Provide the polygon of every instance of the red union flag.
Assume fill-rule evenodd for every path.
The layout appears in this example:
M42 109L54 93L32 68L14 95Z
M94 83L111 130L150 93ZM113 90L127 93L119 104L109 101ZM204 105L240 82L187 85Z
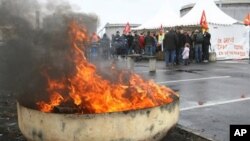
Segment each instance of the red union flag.
M244 23L247 27L248 26L250 25L250 13L248 13L246 17L244 19Z
M208 26L206 18L205 12L203 9L202 15L200 20L200 24L203 29L208 29Z
M125 27L123 31L123 33L128 34L130 32L131 32L130 26L129 22L128 22Z

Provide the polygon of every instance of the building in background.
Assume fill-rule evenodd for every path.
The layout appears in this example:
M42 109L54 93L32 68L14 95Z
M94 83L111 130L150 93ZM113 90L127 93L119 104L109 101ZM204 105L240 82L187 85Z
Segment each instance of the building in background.
M249 13L250 9L250 0L220 0L216 0L215 2L220 9L227 14L233 18L239 21L243 21L247 13ZM183 16L191 10L195 4L193 3L191 4L185 5L180 9L180 13L181 17Z
M106 33L111 40L112 34L115 34L117 30L118 31L119 31L121 35L123 32L124 28L126 25L126 23L122 24L113 24L107 23L102 30L102 33ZM130 24L130 28L134 28L140 26L140 24Z

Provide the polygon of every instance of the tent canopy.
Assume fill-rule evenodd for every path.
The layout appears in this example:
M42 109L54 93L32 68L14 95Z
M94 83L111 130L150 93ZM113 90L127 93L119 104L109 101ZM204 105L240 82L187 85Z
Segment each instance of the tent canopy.
M133 30L137 30L148 29L156 29L162 27L160 26L164 27L168 27L175 26L179 19L179 14L173 10L173 9L169 7L170 5L164 4L164 5L158 12L155 16L140 26L136 28L131 29Z
M195 5L187 14L183 16L177 24L177 25L182 26L195 25L199 25L203 9L205 12L206 18L208 23L211 24L230 25L231 25L238 22L233 18L224 13L223 11L218 8L214 1L215 0L198 0Z

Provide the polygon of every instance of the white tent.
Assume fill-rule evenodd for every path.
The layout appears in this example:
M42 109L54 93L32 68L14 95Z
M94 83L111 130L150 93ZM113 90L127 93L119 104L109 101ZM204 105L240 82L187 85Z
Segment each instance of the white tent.
M148 29L156 29L162 27L160 26L164 27L168 27L175 26L177 22L178 24L179 17L178 13L173 10L169 6L164 4L164 5L153 18L150 19L146 22L140 26L136 28L131 29L133 30L137 30Z
M217 59L218 60L234 59L238 59L249 58L249 32L243 24L241 24L236 20L229 16L219 9L213 0L198 0L195 5L187 14L182 17L176 25L177 26L195 26L200 25L200 22L203 10L205 11L206 18L211 36L211 49L216 53Z
M177 25L181 26L194 25L199 25L203 9L205 12L205 13L208 24L216 24L227 25L231 25L238 22L234 19L226 14L221 10L218 8L214 1L215 0L198 0L195 5L187 14L182 17Z

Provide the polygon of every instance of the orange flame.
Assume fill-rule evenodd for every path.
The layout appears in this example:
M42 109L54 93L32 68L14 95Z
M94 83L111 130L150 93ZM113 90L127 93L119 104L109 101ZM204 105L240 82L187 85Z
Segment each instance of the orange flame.
M60 81L51 80L48 75L48 87L47 92L51 95L49 102L41 101L37 103L39 109L44 112L52 112L55 107L60 105L68 101L72 101L78 108L81 113L100 113L122 111L140 109L152 107L172 102L171 95L176 94L172 90L164 86L158 86L155 82L151 81L146 81L142 79L139 75L131 73L129 76L125 71L120 73L118 79L118 83L114 83L110 81L103 79L103 77L97 74L96 67L92 64L88 62L83 52L78 46L78 44L85 42L88 40L87 34L85 29L79 26L75 21L70 24L70 30L69 34L71 38L71 42L73 57L74 64L76 71L74 75L67 78L67 80ZM67 89L69 95L64 96L63 92L63 90ZM113 65L110 70L117 73Z

